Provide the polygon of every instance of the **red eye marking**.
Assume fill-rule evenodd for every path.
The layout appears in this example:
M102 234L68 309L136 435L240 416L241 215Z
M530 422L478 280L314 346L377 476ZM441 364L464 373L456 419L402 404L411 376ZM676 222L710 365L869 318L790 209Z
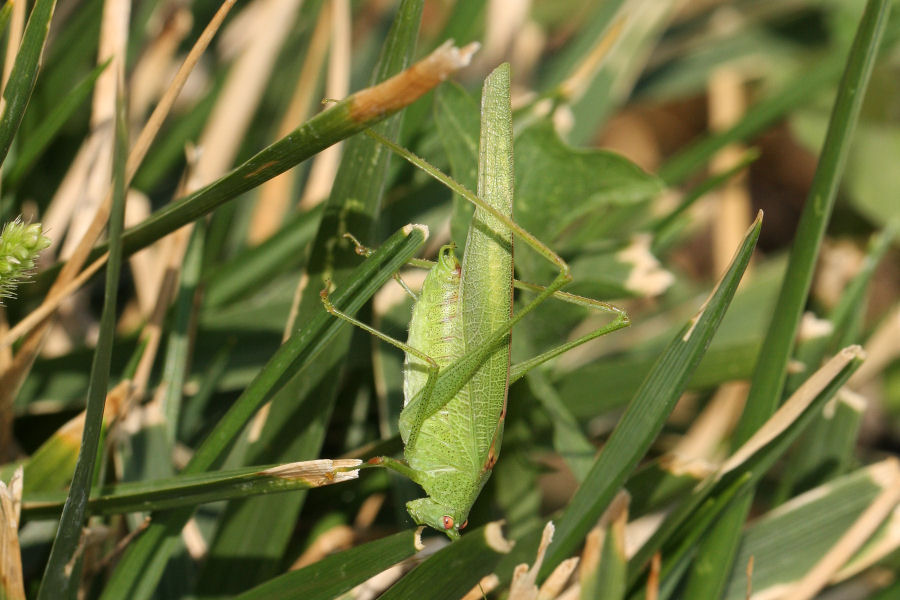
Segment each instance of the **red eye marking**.
M451 516L445 515L442 520L443 520L443 527L448 530L453 528L454 524L454 520Z
M461 530L466 528L468 524L468 520L466 519L463 523L463 524L459 526L460 531Z

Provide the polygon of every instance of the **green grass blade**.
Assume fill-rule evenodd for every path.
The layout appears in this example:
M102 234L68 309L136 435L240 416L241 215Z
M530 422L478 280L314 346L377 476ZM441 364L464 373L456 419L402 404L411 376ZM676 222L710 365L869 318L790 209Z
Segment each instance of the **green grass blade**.
M5 2L2 8L0 8L0 35L6 34L6 30L10 20L13 6L13 2Z
M109 220L110 252L98 341L95 350L87 396L86 412L81 445L72 482L38 595L41 600L63 597L68 593L72 571L69 566L78 548L82 533L87 502L92 484L102 426L103 413L106 400L115 331L117 294L123 255L121 239L124 223L126 186L125 181L125 163L127 152L128 138L124 112L124 100L119 89L116 100L115 151L113 161L114 195Z
M596 5L593 9L593 14L589 15L587 22L578 32L576 37L547 68L544 82L541 85L546 92L556 87L575 70L579 63L586 59L597 43L603 36L612 23L616 15L626 2L626 0L611 0Z
M732 498L738 498L756 484L774 463L808 426L822 408L835 394L862 362L863 356L857 345L844 350L831 360L828 365L811 377L791 400L791 407L786 408L784 414L773 416L758 436L730 457L716 472L705 478L677 508L669 514L660 526L632 557L630 567L630 582L634 583L638 575L653 554L671 540L679 550L670 552L664 549L663 554L672 558L672 562L680 562L678 556L693 550L693 544L684 545L684 539L694 538L705 530L712 518L726 508Z
M896 476L896 464L889 461L883 461L839 478L793 499L787 504L755 521L743 532L741 546L724 595L727 600L743 600L747 590L746 569L750 556L754 556L752 580L754 594L765 594L767 590L797 582L836 542L840 537L885 488L885 484Z
M615 496L663 426L664 421L687 384L689 377L698 364L721 320L748 263L760 231L762 217L758 217L735 256L730 267L698 314L682 328L659 358L626 410L594 464L590 472L559 520L556 536L548 551L541 574L544 578L560 562L571 555Z
M581 587L580 598L584 600L590 600L598 598L614 600L623 598L627 589L626 582L626 574L627 560L625 548L625 526L629 515L628 510L627 496L622 495L623 501L614 501L596 528L589 533L579 568L580 573L579 582Z
M864 261L859 271L849 284L828 318L834 324L834 332L829 344L832 349L840 348L853 343L860 343L859 335L854 326L864 311L866 292L879 264L896 240L900 226L900 221L894 221L871 239Z
M162 409L168 438L173 449L177 437L182 406L181 399L190 361L192 325L195 318L195 300L203 265L203 252L205 244L206 222L201 219L195 223L183 260L183 266L174 303L172 327L167 344L162 377L166 387L162 402Z
M225 305L254 290L277 275L296 268L304 255L304 249L313 238L322 213L321 205L307 212L299 212L290 216L281 229L257 246L244 251L204 275L206 286L204 297L204 302L207 306L214 307Z
M787 369L798 326L805 304L821 242L828 223L859 112L890 9L890 3L885 0L870 0L867 4L846 64L818 165L797 230L780 294L755 369L745 409L734 435L734 444L741 444L768 419L780 402ZM697 598L718 597L725 583L724 577L734 556L740 532L752 501L752 493L731 507L716 526L697 562L688 591L698 594Z
M780 480L778 497L781 501L818 485L839 474L849 465L865 404L864 400L845 394L839 398L836 410L827 415L823 413L813 424L793 450L787 467ZM808 370L818 365L830 347L840 347L859 342L855 326L862 317L866 307L865 294L877 266L890 247L895 235L894 228L889 227L872 238L869 250L860 270L848 284L838 303L827 317L834 329L830 336L807 341L806 352L801 356L802 347L798 349L796 358L800 358ZM799 384L800 374L789 374L786 381L786 393L791 393Z
M421 549L418 530L401 532L327 557L306 567L281 575L238 596L238 600L330 600L403 560L412 556Z
M380 600L405 600L411 598L428 598L432 600L457 600L476 586L482 577L492 572L500 560L509 553L513 546L503 536L499 522L492 522L463 536L458 540L448 545L433 555L394 585L380 597Z
M4 178L4 183L9 190L16 190L23 177L28 174L36 161L44 153L61 129L72 115L90 95L94 88L96 80L109 64L111 58L96 67L70 91L64 94L57 105L23 141L17 151L14 163Z
M19 127L32 94L40 65L41 55L43 51L55 6L57 0L37 0L30 14L9 80L3 93L5 108L0 119L0 165L5 160Z
M312 361L338 332L345 323L332 317L323 309L282 345L197 450L183 474L199 473L207 470L221 458L257 409L272 397L294 374ZM106 600L121 598L147 598L152 594L170 553L177 543L177 536L191 515L191 510L178 509L156 515L152 524L128 549L114 572L102 596ZM424 231L414 227L398 231L348 277L346 285L335 290L331 297L335 305L348 314L353 314L403 265L418 251L425 239Z
M88 514L99 515L161 510L241 497L319 487L356 478L358 471L343 471L361 464L357 459L333 460L320 460L285 464L271 467L252 467L180 476L162 480L140 481L103 487L94 491L87 507ZM28 519L56 519L62 510L66 496L58 494L33 494L24 496L22 510Z

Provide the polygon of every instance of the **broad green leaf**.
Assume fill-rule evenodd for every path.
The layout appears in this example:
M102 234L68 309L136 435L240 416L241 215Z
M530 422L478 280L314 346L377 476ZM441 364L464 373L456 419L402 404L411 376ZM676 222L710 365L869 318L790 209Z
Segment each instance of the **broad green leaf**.
M40 600L62 597L68 594L73 576L79 581L80 569L73 570L70 566L78 548L85 516L86 503L94 477L102 428L114 341L119 278L124 254L122 240L124 225L126 186L125 169L128 142L124 98L117 93L116 99L115 130L113 161L113 199L108 221L110 243L109 258L99 336L91 368L81 445L66 503L63 511L38 594ZM36 7L31 19L35 19Z
M611 225L603 222L618 208L647 202L663 190L660 181L623 157L611 152L596 150L578 150L563 143L549 121L543 120L532 125L517 136L515 145L516 199L515 214L517 222L539 239L554 245L564 236L574 236L591 225L590 234L594 240L618 233Z

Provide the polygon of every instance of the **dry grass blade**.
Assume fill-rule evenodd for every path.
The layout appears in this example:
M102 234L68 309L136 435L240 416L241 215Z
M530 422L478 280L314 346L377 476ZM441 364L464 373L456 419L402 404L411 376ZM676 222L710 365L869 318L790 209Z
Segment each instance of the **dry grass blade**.
M8 485L0 480L0 587L0 596L9 600L25 600L25 593L18 530L23 484L23 471L21 465L15 472Z
M225 0L214 15L193 46L151 115L131 149L126 166L126 180L130 182L144 158L150 146L161 128L162 124L175 102L188 77L201 57L205 52L236 0Z
M713 259L717 273L726 268L732 250L739 242L749 224L752 211L745 171L728 180L713 198L715 202L712 230ZM747 109L742 74L733 66L725 66L714 72L708 82L709 97L710 129L719 132L724 131L738 123ZM715 173L724 172L734 167L742 161L747 149L741 145L734 144L721 149L711 162L711 171Z
M131 121L130 130L137 131L151 104L165 90L166 78L171 72L176 52L185 37L191 30L193 23L193 16L186 6L179 6L174 3L158 4L153 19L158 22L157 30L133 68L129 84L129 105L128 114Z
M841 351L811 376L753 436L735 452L720 468L716 478L720 478L741 464L787 429L805 410L821 391L852 361L864 358L866 353L858 346L851 346Z
M231 167L247 129L259 103L278 55L295 21L301 2L296 0L274 2L270 0L258 0L253 5L256 23L252 25L254 31L265 31L266 35L251 37L233 64L211 114L206 123L198 145L203 151L196 167L195 175L201 187L219 177Z
M297 123L305 121L310 115L314 96L329 44L329 34L331 30L331 11L324 7L320 12L291 101L278 127L278 136L283 137L295 128ZM257 245L276 231L288 210L296 175L294 170L290 170L260 186L258 199L254 209L248 233L248 242Z
M349 92L350 87L351 53L350 43L351 33L351 18L349 2L345 0L335 0L330 4L332 32L326 86L326 98L344 98ZM301 210L307 210L323 201L330 193L339 166L342 143L327 148L315 157L300 204Z
M535 600L538 596L539 590L536 584L537 576L544 559L547 548L552 540L555 527L550 520L544 527L534 563L531 567L524 563L516 566L509 592L509 600Z
M98 65L110 59L112 63L102 72L95 83L90 121L91 134L85 144L92 149L92 158L85 175L85 187L81 192L67 228L67 236L60 252L62 258L70 257L81 242L83 236L91 229L95 213L99 211L107 192L110 188L114 139L114 125L117 82L124 71L131 3L127 1L118 0L104 3L101 24L100 46L98 50ZM90 241L92 245L96 238Z
M847 384L851 387L857 389L881 372L893 361L900 356L900 306L897 306L889 315L864 345L869 358L851 378Z
M560 84L558 94L570 102L578 100L582 96L593 79L595 74L620 37L626 25L626 18L622 16L614 21L592 49L577 66L569 77Z
M7 45L3 67L2 78L2 87L5 88L7 83L15 61L22 38L25 25L25 18L28 2L14 2L12 10L13 10L9 25L9 34L7 40ZM0 102L1 109L5 100Z

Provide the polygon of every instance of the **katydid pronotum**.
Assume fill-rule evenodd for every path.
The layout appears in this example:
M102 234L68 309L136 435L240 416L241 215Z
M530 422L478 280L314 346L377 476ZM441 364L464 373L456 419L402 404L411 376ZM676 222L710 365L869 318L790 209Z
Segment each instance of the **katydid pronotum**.
M512 220L512 138L508 66L503 65L486 78L483 91L478 190L477 195L419 157L372 132L367 132L388 148L420 168L476 206L461 263L457 260L452 245L441 248L436 264L427 263L430 268L418 297L406 287L416 300L405 344L337 310L330 302L324 289L321 296L328 312L405 351L404 406L400 416L400 431L404 444L405 461L387 457L372 459L369 464L385 466L406 476L423 488L428 496L407 502L408 511L416 523L430 526L455 539L467 524L468 514L492 470L499 453L505 416L508 386L536 366L582 343L628 325L628 316L621 310L606 303L558 291L572 279L566 261ZM614 315L613 321L595 331L543 353L519 365L510 365L510 331L524 316L550 296ZM513 277L513 234L557 267L559 273L547 287L517 282ZM513 286L538 293L535 297L513 315L512 306Z

